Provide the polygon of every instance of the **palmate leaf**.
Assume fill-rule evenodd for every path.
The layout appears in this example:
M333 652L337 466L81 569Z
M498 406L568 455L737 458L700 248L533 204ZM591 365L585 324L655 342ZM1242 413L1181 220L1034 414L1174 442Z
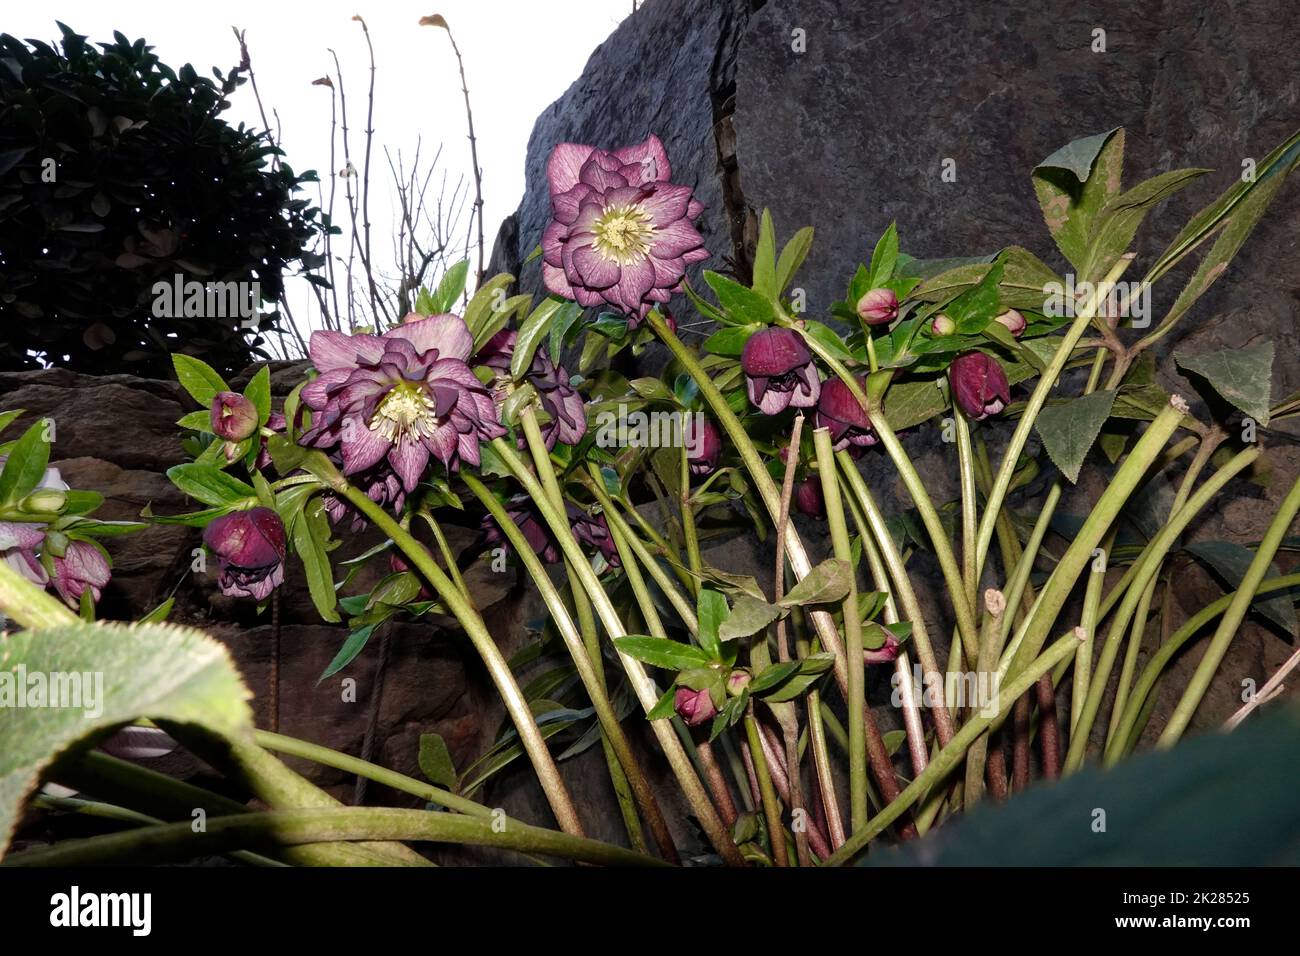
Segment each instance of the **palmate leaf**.
M1078 271L1085 264L1093 222L1106 204L1120 192L1124 145L1124 130L1116 129L1071 142L1041 162L1032 172L1033 185L1048 228L1063 255Z
M218 735L232 737L251 732L250 692L241 680L225 647L195 629L164 624L126 625L78 622L33 632L25 631L0 637L0 738L6 742L0 750L0 856L8 845L23 801L37 784L43 771L62 753L126 723L143 718L201 726ZM23 691L26 703L32 703L20 677L83 674L83 688L96 689L102 680L102 697L94 706L15 706L16 697L4 697Z

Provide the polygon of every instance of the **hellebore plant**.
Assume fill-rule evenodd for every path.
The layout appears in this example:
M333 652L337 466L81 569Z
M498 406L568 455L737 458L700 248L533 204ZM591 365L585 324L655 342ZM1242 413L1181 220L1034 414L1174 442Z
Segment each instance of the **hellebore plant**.
M467 759L434 734L422 735L423 782L280 734L237 735L223 768L272 806L335 815L373 844L338 844L324 828L304 847L278 847L279 858L312 863L412 863L405 839L445 839L609 864L701 859L728 865L837 865L860 858L876 842L918 839L984 799L1013 800L1038 770L1048 780L1123 759L1146 742L1170 747L1186 732L1246 616L1300 581L1270 570L1300 508L1300 481L1287 492L1258 546L1238 549L1234 589L1153 648L1146 624L1169 591L1169 562L1201 559L1182 540L1212 500L1264 456L1253 427L1300 414L1300 399L1240 389L1239 379L1270 380L1272 345L1238 349L1231 372L1213 356L1174 353L1209 412L1158 385L1149 347L1169 334L1224 268L1266 203L1259 187L1295 166L1295 136L1195 218L1149 267L1143 282L1156 283L1199 248L1205 253L1169 314L1139 339L1128 326L1130 242L1149 209L1204 171L1180 171L1120 192L1123 130L1079 142L1034 170L1036 190L1063 260L1088 290L1063 316L1047 305L1057 270L1017 245L953 264L906 256L891 225L823 320L798 313L791 285L812 244L812 229L799 230L779 252L771 216L761 215L747 283L704 269L698 291L685 273L708 256L693 223L702 210L686 187L675 184L660 140L612 150L562 143L547 163L553 218L540 239L547 298L504 294L513 277L488 277L466 298L460 265L399 324L370 333L315 332L309 346L314 369L274 413L266 368L239 394L199 360L176 355L176 375L201 408L182 419L192 459L168 475L201 509L151 520L202 528L220 590L266 605L297 560L322 618L347 624L324 680L348 669L376 630L402 617L462 632L493 682L510 724L487 751ZM70 506L37 511L42 460L13 491L9 463L0 475L0 606L28 627L67 627L68 608L36 589L48 582L83 611L103 587L104 570ZM544 611L536 638L512 663L488 628L472 576L511 568L527 576ZM266 753L285 752L385 783L443 808L437 812L334 807ZM568 759L599 745L628 849L586 839L589 811L574 800L561 769ZM559 830L513 821L495 837L480 792L517 757L530 763ZM1176 651L1217 620L1207 651L1164 727L1150 727L1152 699ZM630 731L644 719L701 840L671 827ZM684 342L664 306L679 288L712 330L698 345ZM1151 511L1145 493L1168 477L1175 491L1163 523L1132 539L1124 518ZM108 845L94 837L17 855L36 863L101 859ZM657 425L658 440L609 444L597 423L607 416ZM658 375L628 379L619 369L657 340L670 357ZM864 477L863 465L892 468L911 502L905 508ZM899 436L933 429L943 438L922 466ZM884 721L867 667L891 678L893 713ZM1085 465L1105 474L1095 496L1071 491ZM711 563L739 549L761 556L763 570ZM348 539L366 525L384 538L366 550ZM209 753L202 734L181 726L179 743ZM1233 212L1234 242L1205 244ZM115 766L124 793L142 784L130 765ZM261 834L256 812L222 826ZM956 499L933 500L944 467ZM377 566L379 582L361 589L357 570ZM449 523L478 535L454 549ZM9 460L36 453L25 435ZM1073 532L1046 544L1066 517ZM535 667L522 686L513 663ZM139 639L175 640L144 627ZM142 826L141 847L162 836Z

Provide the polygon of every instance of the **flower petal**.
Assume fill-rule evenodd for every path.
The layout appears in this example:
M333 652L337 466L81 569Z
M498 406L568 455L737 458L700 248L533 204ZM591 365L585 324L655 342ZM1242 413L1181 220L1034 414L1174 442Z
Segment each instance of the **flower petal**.
M570 143L561 143L554 147L547 161L547 175L550 191L553 196L566 192L578 184L581 170L595 150L593 146Z

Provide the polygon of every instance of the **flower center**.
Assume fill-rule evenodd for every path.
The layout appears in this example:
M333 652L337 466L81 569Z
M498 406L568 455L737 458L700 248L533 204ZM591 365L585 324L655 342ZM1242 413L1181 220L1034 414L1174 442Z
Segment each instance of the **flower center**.
M593 248L603 258L623 266L647 257L654 230L652 218L639 204L610 206L595 222Z
M403 439L414 440L433 434L437 424L436 404L425 388L418 384L403 382L393 387L377 407L368 427L389 442L396 443Z

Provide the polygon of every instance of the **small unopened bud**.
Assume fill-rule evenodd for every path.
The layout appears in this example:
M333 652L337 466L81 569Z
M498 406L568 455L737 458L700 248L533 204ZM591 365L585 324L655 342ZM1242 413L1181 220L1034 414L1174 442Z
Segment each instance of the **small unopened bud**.
M1026 320L1022 314L1013 309L1007 311L996 317L995 321L1009 330L1013 336L1018 337L1023 333L1027 325Z
M66 505L67 497L63 491L52 489L41 489L31 493L20 502L19 509L26 513L60 513Z
M946 336L954 334L956 330L956 326L953 320L944 314L940 314L933 320L932 327L933 334L940 336Z
M685 687L679 687L675 695L674 707L678 715L690 726L698 726L713 718L718 713L708 689L696 691Z
M861 297L856 306L857 313L866 324L874 326L888 323L898 317L898 299L893 290L886 288L875 288L870 290Z
M752 681L752 675L747 671L742 669L738 669L731 672L726 681L726 690L729 696L734 697L738 697Z

